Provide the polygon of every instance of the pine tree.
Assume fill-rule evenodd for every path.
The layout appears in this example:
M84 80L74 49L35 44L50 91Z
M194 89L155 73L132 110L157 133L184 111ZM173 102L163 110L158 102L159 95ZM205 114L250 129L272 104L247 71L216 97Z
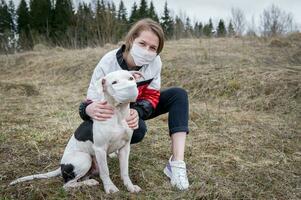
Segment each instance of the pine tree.
M26 0L21 0L18 7L16 12L17 14L17 33L19 38L18 42L19 44L19 48L22 50L31 49L33 46L33 41L30 32L30 20L28 6L26 2Z
M190 18L188 17L186 18L185 27L185 37L191 37L192 35L193 29L191 25Z
M8 10L11 16L12 21L11 22L11 26L10 37L9 35L10 39L10 46L11 52L16 52L17 48L17 42L16 33L17 29L16 20L16 11L15 6L13 2L13 0L10 0L8 4Z
M112 43L116 43L117 41L116 31L117 27L117 18L116 7L113 1L110 5L109 1L108 3L106 15L106 30L105 28L106 36L106 42Z
M228 36L231 37L235 35L235 32L231 19L228 26Z
M112 3L108 2L108 9L111 15L111 18L112 16L115 20L117 16L116 9L116 7L113 1L111 2Z
M24 33L29 34L29 22L30 24L29 12L27 4L25 0L21 0L21 1L17 10L17 33L26 32Z
M81 3L79 3L77 13L75 14L76 22L76 31L75 29L76 34L74 40L76 43L73 44L74 47L78 47L82 48L84 47L93 45L94 41L93 40L95 33L94 35L93 24L93 13L92 9L91 4Z
M220 37L225 37L226 35L226 30L224 22L221 18L220 20L217 28L217 36Z
M21 0L16 12L17 12L17 33L21 34L22 32L26 34L27 35L29 35L29 22L30 24L29 12L27 4L25 0Z
M119 40L124 36L128 29L127 14L127 13L126 9L122 0L121 0L119 6L117 17L118 22L117 29L117 40Z
M149 14L147 2L146 0L141 0L140 3L140 5L138 11L138 19L140 19L147 18L148 16L148 12Z
M10 0L8 6L8 10L11 16L12 21L11 22L11 27L14 33L15 33L17 29L16 24L16 11L15 6L13 2L13 0Z
M86 31L85 21L85 17L83 5L81 2L79 2L77 11L75 15L76 21L76 27L75 40L76 42L74 46L77 48L82 46L84 42L82 42L86 39L84 39Z
M212 36L213 26L212 19L209 19L209 23L204 26L203 31L204 35L208 37L211 37Z
M1 20L0 25L0 34L4 35L4 32L9 31L11 31L13 28L13 20L11 15L9 11L9 9L5 1L3 0L1 0L0 3L0 16Z
M6 3L4 0L1 0L0 3L0 20L1 18L0 25L0 53L5 52L5 53L9 53L10 49L10 42L13 29L13 20Z
M171 39L173 35L174 31L174 23L172 17L170 16L170 12L167 5L167 0L165 3L163 16L161 18L162 21L161 24L162 27L164 32L167 39Z
M85 36L86 44L83 44L83 47L90 46L95 46L97 42L95 40L96 37L94 25L95 21L94 20L94 15L91 3L84 5L84 12L86 23L86 31L87 29Z
M105 23L104 25L105 17L105 6L104 1L97 0L96 5L96 11L95 15L96 23L96 27L97 41L99 45L103 45L104 43L104 36L103 31L105 28Z
M29 11L30 19L30 26L31 30L35 32L35 34L41 35L45 35L47 39L49 37L51 20L51 4L50 0L31 0L30 3L30 13Z
M203 25L200 21L199 26L198 28L199 30L200 37L203 36Z
M159 22L159 19L157 14L156 13L155 8L152 1L151 0L150 5L148 12L148 17L152 19L157 22Z
M138 22L139 17L138 8L136 2L134 2L132 7L131 14L129 20L130 24L135 23L137 20Z
M56 0L55 8L54 10L53 33L54 35L52 36L55 41L58 41L54 43L65 44L71 44L66 41L67 35L67 29L73 25L72 23L74 18L74 15L72 5L72 1L70 0Z
M200 21L199 24L197 21L194 26L194 31L193 29L194 35L194 36L198 38L202 36L203 32L203 25Z
M184 37L185 31L185 27L183 22L180 17L176 16L175 19L174 30L174 34L173 34L175 39L177 40L183 37Z
M124 4L122 0L121 0L119 6L117 17L118 20L123 22L127 22L127 11Z

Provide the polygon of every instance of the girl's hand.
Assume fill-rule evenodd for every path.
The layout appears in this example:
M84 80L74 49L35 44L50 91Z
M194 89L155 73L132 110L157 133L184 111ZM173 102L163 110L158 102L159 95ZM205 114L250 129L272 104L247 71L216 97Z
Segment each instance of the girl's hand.
M130 115L126 120L126 121L128 124L129 128L133 129L135 129L133 130L138 129L139 125L138 126L139 119L138 112L134 109L130 109Z
M99 121L104 121L112 117L114 113L114 109L112 106L108 105L106 101L99 102L98 100L98 102L94 102L90 104L86 107L86 113L92 118Z

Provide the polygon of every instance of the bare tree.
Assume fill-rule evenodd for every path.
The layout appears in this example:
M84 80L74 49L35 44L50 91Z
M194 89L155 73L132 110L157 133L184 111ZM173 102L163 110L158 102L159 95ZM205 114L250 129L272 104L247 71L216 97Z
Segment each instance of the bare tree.
M256 36L257 34L255 19L254 14L251 19L251 23L248 24L248 27L246 33L247 36Z
M231 18L234 28L235 31L237 35L241 35L243 34L245 30L246 20L244 12L239 8L232 8L231 11Z
M293 31L293 16L291 13L287 13L283 11L278 7L273 4L268 8L264 10L261 16L261 31L264 36L273 36L285 34Z

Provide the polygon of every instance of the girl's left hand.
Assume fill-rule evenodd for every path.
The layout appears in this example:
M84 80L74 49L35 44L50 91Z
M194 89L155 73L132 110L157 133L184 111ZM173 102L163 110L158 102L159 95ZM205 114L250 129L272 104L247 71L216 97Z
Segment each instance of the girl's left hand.
M139 125L138 126L139 119L138 112L134 109L130 109L130 115L126 120L126 121L128 124L129 128L131 128L135 130L136 129L138 129Z

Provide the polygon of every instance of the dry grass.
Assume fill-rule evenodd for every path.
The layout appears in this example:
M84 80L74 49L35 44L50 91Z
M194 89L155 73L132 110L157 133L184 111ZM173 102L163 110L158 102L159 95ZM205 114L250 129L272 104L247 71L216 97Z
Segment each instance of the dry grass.
M163 65L162 79L163 87L180 86L189 91L190 103L190 134L187 141L186 156L189 178L191 185L189 191L179 192L172 188L162 171L170 154L170 144L167 125L167 115L147 122L149 131L145 139L139 145L133 145L130 158L130 173L133 181L143 187L143 192L137 195L127 193L120 180L118 163L116 159L111 159L109 163L112 179L122 191L113 195L106 195L101 187L82 188L66 193L62 188L62 178L57 178L27 182L11 187L6 186L16 177L50 170L57 167L67 141L81 121L77 113L79 102L84 99L91 74L99 59L108 50L117 47L108 45L104 48L76 50L54 49L30 52L14 55L0 57L0 96L1 100L0 131L0 199L183 199L301 199L301 148L300 144L301 116L301 65L300 54L301 50L300 35L294 35L287 38L272 39L282 47L278 47L271 39L250 38L185 40L167 42L162 55Z

